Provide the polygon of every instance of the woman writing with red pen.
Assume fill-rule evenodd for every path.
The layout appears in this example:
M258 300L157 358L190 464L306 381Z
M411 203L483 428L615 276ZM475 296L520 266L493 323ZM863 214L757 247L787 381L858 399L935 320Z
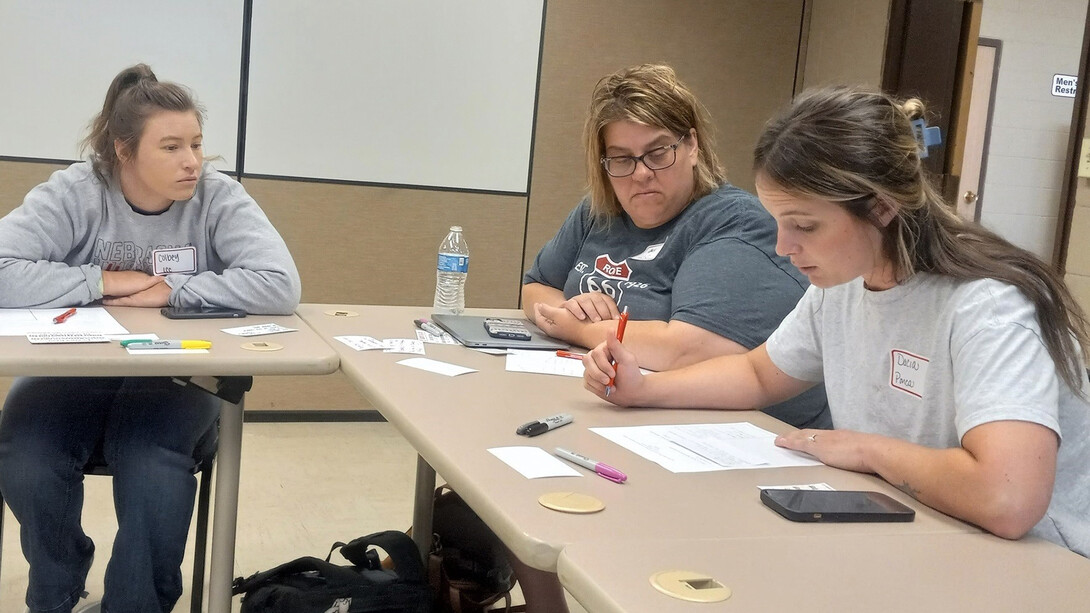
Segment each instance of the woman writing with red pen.
M754 196L728 183L717 156L709 117L695 96L667 65L641 65L608 75L596 85L583 133L590 194L571 212L556 235L542 248L524 279L522 301L525 315L549 335L579 346L592 347L617 333L617 321L623 308L630 313L624 344L644 369L671 370L718 355L742 353L761 344L802 296L808 282L789 261L774 252L775 224ZM797 427L831 427L823 391L819 386L766 412Z
M1090 389L1083 352L1090 344L1090 322L1059 276L1036 257L975 224L959 219L925 174L912 123L925 114L920 100L901 101L882 93L843 87L805 92L767 126L755 149L756 187L762 202L779 223L778 251L792 259L814 284L766 343L746 354L716 358L671 372L640 374L636 357L614 339L598 346L584 359L586 388L620 406L749 408L779 401L825 381L836 430L803 429L777 438L778 446L809 453L830 466L878 475L925 504L1010 540L1033 534L1090 557Z

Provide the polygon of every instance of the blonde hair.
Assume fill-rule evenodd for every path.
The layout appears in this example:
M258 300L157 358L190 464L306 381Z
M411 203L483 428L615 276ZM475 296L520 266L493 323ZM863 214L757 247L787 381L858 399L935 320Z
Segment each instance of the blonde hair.
M103 179L116 175L120 164L113 144L120 140L123 150L131 155L135 153L148 118L159 111L193 111L203 127L204 111L196 102L188 89L175 83L160 82L147 64L137 64L121 71L110 84L101 112L93 118L89 125L88 134L81 143L81 151L90 151L89 157L96 173Z
M882 232L882 247L900 283L917 272L929 272L966 280L992 278L1015 285L1034 304L1043 340L1065 383L1080 396L1085 374L1083 356L1072 339L1072 333L1082 348L1090 348L1087 318L1059 276L1034 255L976 224L959 218L931 183L921 163L920 149L910 121L925 117L925 105L916 98L900 101L884 93L857 88L833 87L804 92L766 126L755 148L754 170L794 195L840 203L851 215L875 224ZM875 219L883 209L895 210L895 216L885 227Z
M628 121L668 130L681 139L695 129L698 143L698 160L694 172L694 200L709 194L725 182L725 173L715 152L713 130L706 110L687 87L679 81L673 69L665 65L644 64L619 71L602 78L595 87L583 133L585 147L588 188L592 216L599 220L607 220L620 215L622 209L600 160L605 154L603 129L612 122Z

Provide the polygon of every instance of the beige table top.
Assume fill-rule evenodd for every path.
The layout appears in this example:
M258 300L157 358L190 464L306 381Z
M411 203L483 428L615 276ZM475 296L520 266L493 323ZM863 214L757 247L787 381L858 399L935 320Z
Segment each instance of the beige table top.
M775 432L788 431L791 427L756 411L620 409L584 391L580 378L505 372L505 357L489 355L457 346L426 344L427 357L480 370L466 375L448 377L396 364L411 355L356 351L332 339L335 335L367 335L379 338L415 338L414 318L429 316L429 308L337 305L302 305L297 312L339 352L342 370L434 469L450 483L524 563L543 570L555 570L557 557L565 544L656 536L663 538L696 538L863 534L903 534L976 532L980 530L919 504L876 477L821 466L674 474L588 430L593 427L746 421ZM837 489L867 489L885 492L917 510L915 522L902 524L793 524L762 505L757 485L785 485L825 482ZM490 454L487 448L530 444L550 451L556 446L566 447L626 472L629 481L621 486L585 472L584 477L526 479ZM588 515L563 514L543 508L537 501L542 493L567 490L586 493L605 501L605 511ZM575 422L532 439L514 434L517 425L560 412L572 413ZM470 310L467 314L513 316L518 312L509 310ZM340 310L358 313L355 317L326 316L325 312Z
M919 612L923 611L1008 613L1043 612L1084 612L1090 609L1090 561L1054 544L1035 539L1009 542L989 534L952 534L816 535L808 538L784 537L659 541L654 534L638 540L571 544L561 553L557 568L562 584L588 610L597 613L700 613L705 611L841 613L846 611ZM692 603L669 597L652 587L650 576L667 570L689 570L706 574L733 591L729 599L714 604Z
M131 355L116 343L56 344L32 344L23 336L0 336L0 375L9 376L35 375L80 376L228 376L327 374L336 371L339 361L331 348L295 315L283 316L252 315L236 319L171 320L162 316L156 308L108 307L108 311L131 333L155 333L162 339L199 339L212 341L214 347L206 354ZM299 331L258 337L240 337L222 333L221 329L262 323L276 323ZM284 346L280 351L259 352L243 349L242 345L249 342L272 342Z

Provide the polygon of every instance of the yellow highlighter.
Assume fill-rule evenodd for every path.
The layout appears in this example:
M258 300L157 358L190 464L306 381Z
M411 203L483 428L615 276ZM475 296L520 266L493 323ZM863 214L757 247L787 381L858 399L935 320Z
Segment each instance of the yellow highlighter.
M201 340L147 340L134 342L125 345L126 349L137 350L185 349L210 349L212 345L211 341Z

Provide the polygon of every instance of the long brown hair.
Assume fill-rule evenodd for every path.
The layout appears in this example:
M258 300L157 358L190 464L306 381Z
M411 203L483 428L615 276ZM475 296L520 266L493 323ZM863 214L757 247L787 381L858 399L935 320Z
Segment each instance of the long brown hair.
M910 122L925 115L925 106L918 98L900 101L884 93L855 88L833 87L804 92L766 126L755 148L754 170L792 194L839 203L855 217L874 223L882 230L882 247L900 283L921 270L967 280L990 278L1013 284L1034 304L1044 342L1065 383L1079 395L1085 378L1084 357L1073 341L1089 350L1087 318L1057 273L1031 253L1016 246L979 225L959 218L930 182L921 163L920 148ZM883 228L874 220L876 209L892 207L897 215Z
M204 111L195 101L189 90L178 84L159 81L149 66L145 64L137 64L121 71L113 80L109 86L101 112L93 118L89 125L88 134L81 143L82 152L91 151L89 156L95 171L101 178L106 179L115 176L120 166L114 144L120 142L123 150L129 155L134 155L148 118L159 111L193 111L203 127Z
M679 138L689 134L692 129L696 130L698 146L698 160L694 172L694 200L709 194L726 181L725 173L715 152L713 128L707 112L688 87L679 80L671 66L645 64L621 70L602 78L595 87L583 134L586 157L586 167L592 215L597 219L608 219L620 215L622 210L606 173L600 162L605 148L602 132L608 124L618 121L628 121L668 130Z

